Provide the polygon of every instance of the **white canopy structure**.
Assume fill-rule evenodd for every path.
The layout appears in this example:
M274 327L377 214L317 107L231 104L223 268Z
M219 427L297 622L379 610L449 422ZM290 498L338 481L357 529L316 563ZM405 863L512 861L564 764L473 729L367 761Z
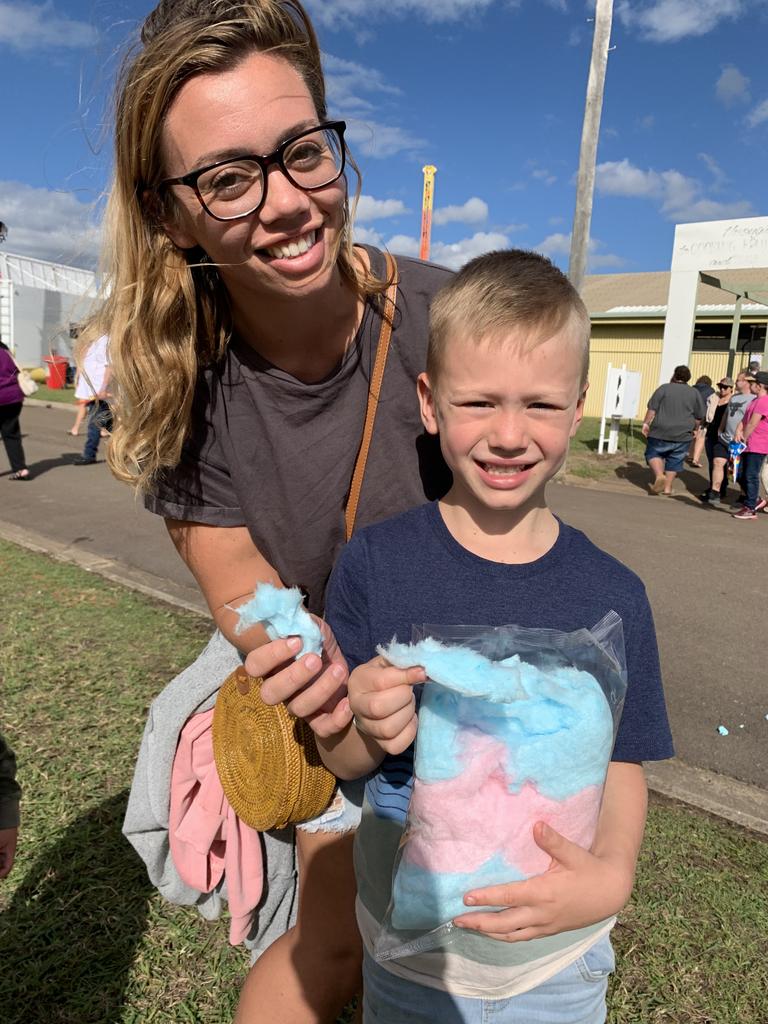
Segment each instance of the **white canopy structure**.
M69 357L71 353L70 327L85 316L97 294L97 278L92 271L7 252L0 252L0 339L13 350L18 362L26 366L39 366L45 354L56 353Z
M663 383L671 378L675 366L689 363L696 315L696 296L700 281L719 287L737 297L734 309L734 338L730 349L734 353L742 299L768 305L768 216L745 219L682 224L676 226L673 250L659 383ZM734 270L765 268L765 286L738 288L734 285L722 286L717 273L727 269L732 277Z

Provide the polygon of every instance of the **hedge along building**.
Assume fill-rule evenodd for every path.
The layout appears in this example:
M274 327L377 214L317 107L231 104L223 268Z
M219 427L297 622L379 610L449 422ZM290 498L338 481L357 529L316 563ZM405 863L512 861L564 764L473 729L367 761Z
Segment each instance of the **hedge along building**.
M45 357L52 354L66 357L72 362L73 330L89 311L97 292L96 276L92 271L6 252L0 252L0 338L13 352L18 362L25 367L41 366Z
M677 225L671 271L587 276L582 293L592 321L590 383L585 409L587 416L601 416L608 363L642 374L641 411L656 386L670 379L675 365L689 364L694 380L704 373L714 380L727 373L733 374L755 358L765 363L766 327L768 320L768 217Z

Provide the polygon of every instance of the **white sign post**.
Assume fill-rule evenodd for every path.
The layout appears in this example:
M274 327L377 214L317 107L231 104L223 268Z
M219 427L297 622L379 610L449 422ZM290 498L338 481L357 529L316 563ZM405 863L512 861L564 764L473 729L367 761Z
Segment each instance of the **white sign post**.
M635 419L638 411L641 383L641 373L634 371L627 371L625 363L620 368L608 363L607 373L598 449L598 453L602 454L607 442L607 453L612 454L617 453L620 424L621 419ZM609 420L608 434L606 438L606 424Z

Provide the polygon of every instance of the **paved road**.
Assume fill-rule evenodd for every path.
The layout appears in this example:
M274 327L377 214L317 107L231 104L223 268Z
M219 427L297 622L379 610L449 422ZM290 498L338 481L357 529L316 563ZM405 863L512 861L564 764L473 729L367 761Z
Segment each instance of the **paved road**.
M735 522L725 511L703 508L693 496L701 486L696 474L687 473L674 499L652 497L627 480L614 490L551 485L550 499L554 510L640 574L646 582L657 623L667 695L678 754L685 762L768 788L768 676L765 647L768 636L768 603L765 598L765 581L768 569L768 515L755 522ZM59 544L117 562L173 584L174 593L199 606L200 600L193 580L173 550L161 521L143 510L126 487L115 482L104 464L77 468L70 463L82 444L66 432L73 420L70 409L27 407L23 414L26 452L36 479L24 484L10 482L0 470L0 519L51 538ZM721 738L716 729L723 723L730 734Z

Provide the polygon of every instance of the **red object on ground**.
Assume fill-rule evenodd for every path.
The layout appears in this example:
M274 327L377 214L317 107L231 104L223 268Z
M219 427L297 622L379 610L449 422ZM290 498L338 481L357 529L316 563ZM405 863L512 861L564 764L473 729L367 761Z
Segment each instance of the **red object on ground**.
M55 355L43 358L47 368L46 383L46 387L53 389L61 389L65 387L66 383L66 376L69 363L67 358Z

